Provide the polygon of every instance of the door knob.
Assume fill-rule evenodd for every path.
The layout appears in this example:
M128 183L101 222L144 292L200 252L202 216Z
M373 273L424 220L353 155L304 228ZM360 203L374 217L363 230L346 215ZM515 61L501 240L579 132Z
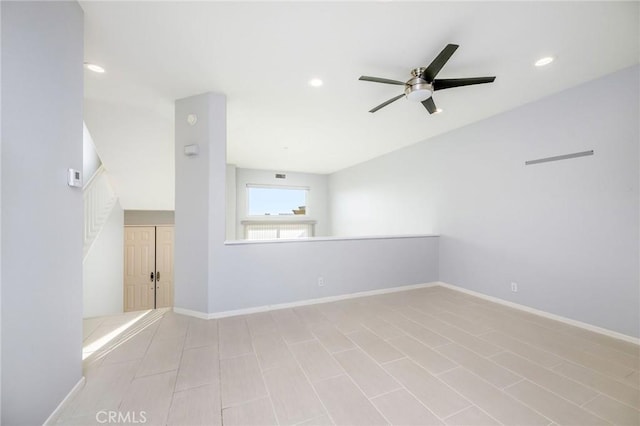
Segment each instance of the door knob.
M150 277L150 281L152 281L153 283L154 279L154 274L155 273L151 272Z
M159 281L160 281L160 271L157 271L156 274L156 280Z

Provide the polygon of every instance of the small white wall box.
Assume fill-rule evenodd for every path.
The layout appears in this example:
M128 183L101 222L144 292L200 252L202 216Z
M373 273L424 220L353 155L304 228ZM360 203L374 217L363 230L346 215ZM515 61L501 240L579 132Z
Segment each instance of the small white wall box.
M192 144L190 145L186 145L184 148L184 154L187 156L197 156L199 152L199 148L198 144Z
M68 169L68 185L72 187L79 187L81 188L83 184L82 181L82 172L74 169L69 168L71 169Z

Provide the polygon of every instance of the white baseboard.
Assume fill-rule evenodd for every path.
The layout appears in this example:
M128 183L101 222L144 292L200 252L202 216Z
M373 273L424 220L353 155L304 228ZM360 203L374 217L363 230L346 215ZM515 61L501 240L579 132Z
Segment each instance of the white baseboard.
M174 307L173 310L175 313L193 317L201 319L210 319L209 314L198 311L191 310L182 308Z
M436 282L437 285L474 296L493 302L530 313L571 325L590 331L635 344L640 346L640 338L630 336L611 330L586 323L536 309L531 307L484 294L448 283L440 282Z
M285 303L270 305L266 305L255 307L211 313L206 313L180 308L174 308L174 312L181 314L203 319L212 319L228 317L282 309L344 300L361 297L391 293L409 290L436 286L440 282L425 283L380 289L347 294L317 298Z
M85 378L83 375L67 395L60 403L43 424L43 426L47 426L55 424L58 418L67 405L76 395L84 386L85 382Z

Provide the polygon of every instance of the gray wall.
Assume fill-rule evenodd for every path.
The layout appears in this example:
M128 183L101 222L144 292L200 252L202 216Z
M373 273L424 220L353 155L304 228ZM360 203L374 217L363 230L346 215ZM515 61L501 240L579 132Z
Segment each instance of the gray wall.
M2 213L2 425L41 425L81 378L82 314L83 202L81 189L67 187L67 168L82 169L83 27L83 10L74 2L2 2L2 205L11 207Z
M440 232L440 279L445 282L637 337L640 331L639 254L639 151L639 67L635 66L516 109L334 174L330 178L331 206L342 206L333 212L334 234L415 232ZM592 149L595 156L524 167L524 161ZM374 219L366 209L352 208L359 198L377 212ZM519 283L519 293L510 292L511 281ZM386 203L400 208L375 208ZM346 193L360 195L351 200Z
M208 312L209 276L209 239L210 215L214 213L210 211L210 178L209 167L210 147L208 142L216 124L226 127L226 118L223 111L223 119L212 122L215 114L211 105L218 101L224 109L225 100L221 95L205 94L175 101L175 210L174 303L176 307L202 312ZM183 147L195 143L199 144L199 156L185 156ZM190 126L185 119L190 113L197 113L198 120L195 126ZM222 203L221 213L223 220L223 236L226 211ZM221 188L222 196L226 197L225 189ZM226 174L226 168L221 172Z
M83 261L83 318L117 314L123 312L123 293L124 257L124 213L120 205L117 201Z
M155 210L124 210L124 225L142 226L153 225L173 225L175 222L175 211Z
M220 247L218 254L224 267L213 271L214 279L212 283L210 301L211 312L215 312L299 301L309 299L340 295L407 285L427 283L438 280L438 236L430 237L366 239L234 244ZM324 287L318 287L318 277L324 277Z
M176 228L175 307L212 313L399 286L435 281L438 277L438 237L358 240L351 241L339 240L266 243L225 244L225 217L226 133L225 98L218 95L207 94L181 100L176 103ZM200 154L196 157L187 157L182 154L183 145L197 142L200 146ZM197 113L198 121L194 127L186 125L186 115L190 113ZM321 276L325 278L325 287L319 287L316 280ZM202 303L201 297L208 293L208 304ZM206 249L202 240L209 241ZM207 260L202 259L207 252Z

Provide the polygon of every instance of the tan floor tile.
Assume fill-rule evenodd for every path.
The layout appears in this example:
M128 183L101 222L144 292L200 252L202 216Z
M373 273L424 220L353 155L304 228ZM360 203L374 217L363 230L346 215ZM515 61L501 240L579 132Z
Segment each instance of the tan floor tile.
M608 424L603 419L592 414L577 406L526 380L504 389L507 393L541 413L548 418L561 425L574 425L579 426Z
M442 312L436 315L439 320L459 328L468 333L473 335L477 335L485 333L492 331L492 328L485 325L481 323L471 321L453 313L447 312Z
M190 318L185 342L185 349L187 349L205 346L218 346L218 329L217 320L213 319L207 320L196 318Z
M484 356L488 356L493 355L501 351L502 349L488 342L466 332L458 328L441 321L434 317L413 311L408 311L404 314L410 317L415 321L434 332L446 337L450 342L454 342Z
M398 318L389 317L389 321L394 325L410 336L424 344L430 347L435 347L452 342L450 340L442 335L424 327L410 319L403 316L396 317ZM403 314L407 312L404 309Z
M255 354L251 354L225 359L220 360L221 390L222 408L247 402L267 395L267 391L263 381L262 375Z
M361 425L365 426L382 425L386 425L387 422L370 402L346 376L339 376L337 377L315 382L314 386L323 403L330 415L337 425Z
M405 357L404 354L371 332L369 331L358 331L347 335L348 338L354 342L370 356L380 363L383 363L399 359Z
M634 343L628 342L602 334L593 332L585 329L566 324L565 323L559 331L566 334L584 339L597 344L625 353L634 357L640 357L640 346Z
M223 398L225 424L277 425L274 404L281 424L344 424L346 418L357 417L352 423L434 424L439 421L452 425L534 424L607 422L623 425L640 425L640 350L639 346L501 305L443 287L421 289L209 321L183 316L165 309L84 320L84 345L133 321L130 326L84 361L86 385L58 418L57 424L96 425L95 412L101 409L148 411L149 424L221 424ZM333 399L333 412L326 413L320 399ZM330 394L318 399L316 385ZM421 361L423 368L407 357L404 352ZM524 381L510 383L521 375Z
M311 331L324 347L326 349L331 353L342 351L354 348L353 342L347 338L344 334L337 330L334 326L329 323L322 323L311 326Z
M474 406L472 406L445 419L445 423L450 426L500 426L500 423L478 408Z
M247 322L248 327L251 335L254 337L265 334L269 334L277 332L277 325L275 321L271 316L270 312L259 312L261 313L250 314L245 317Z
M344 334L352 333L353 332L363 330L363 327L360 322L360 318L354 315L347 313L343 312L339 312L334 315L328 318L333 325L341 332Z
M384 365L384 369L388 372L425 405L430 410L440 418L444 418L453 414L471 405L471 403L411 360L407 359L390 362Z
M219 346L219 350L220 358L229 358L247 354L253 353L253 349L251 341L251 337L244 317L231 317L218 320Z
M284 339L289 344L293 344L306 341L313 340L316 338L315 337L308 328L295 313L292 309L284 309L280 310L272 311L271 314L277 324L278 330Z
M137 378L131 384L123 399L118 411L124 413L138 413L145 412L146 424L153 425L158 425L165 424L171 403L176 377L176 371L170 371L170 372Z
M164 339L158 339L154 337L151 343L136 375L138 377L165 372L175 370L177 370L179 365L185 338L183 336Z
M296 366L275 368L264 372L264 377L275 411L279 424L283 425L288 424L294 424L321 416L325 411L320 401L316 395L311 385L300 368Z
M464 368L459 368L440 375L439 378L461 394L470 400L477 406L494 418L505 425L548 425L550 420L540 415L534 411L488 383Z
M191 388L213 383L218 383L220 378L219 369L219 363L217 347L213 346L206 346L190 349L184 349L179 367L175 391L180 391Z
M537 346L542 349L549 351L569 361L583 366L620 381L624 381L626 377L633 373L633 369L619 364L613 363L603 358L587 353L584 349L587 345L579 339L573 339L565 334L531 324L526 326L511 323L504 326L513 328L513 332L520 333L518 337L521 340Z
M484 379L495 386L501 388L520 381L522 377L513 373L488 359L481 356L459 345L453 343L435 349L448 358Z
M113 345L103 349L104 354L105 353L104 363L106 364L141 359L144 357L147 350L155 333L155 328L152 328L142 331L134 335L128 336L123 340L118 341Z
M500 332L493 332L480 336L480 338L493 344L501 347L522 357L546 367L553 367L558 365L563 362L563 360L549 352L547 352L508 336Z
M640 425L640 411L619 402L603 395L600 395L593 400L583 406L583 408L600 417L616 425L635 426Z
M218 426L222 424L221 413L219 389L217 382L215 385L207 385L175 393L172 401L167 423L168 426Z
M222 409L222 418L224 426L272 426L277 424L271 402L269 398L263 398L232 407Z
M611 397L638 409L640 409L640 391L634 388L605 376L583 367L569 363L563 363L553 369L560 374L590 387Z
M83 340L83 347L95 347L98 341L109 341L112 339L117 339L117 335L113 333L115 333L117 326L111 325L98 325L92 332L88 337Z
M331 426L334 424L327 415L324 415L317 418L309 420L303 422L298 424L297 426Z
M512 353L505 352L497 355L491 358L494 362L535 383L578 405L580 405L594 398L599 393L581 384L552 371L544 368Z
M327 318L314 306L303 306L301 307L297 307L293 309L296 314L301 318L303 322L310 325L319 323L328 322Z
M172 339L185 336L189 325L190 318L186 316L173 313L170 311L164 314L157 330L155 339Z
M259 361L262 370L267 370L273 368L297 364L287 345L281 336L278 332L271 332L253 336L253 345Z
M289 346L289 348L309 378L313 382L344 373L342 369L326 350L321 346L319 342L315 341L304 342Z
M83 319L83 344L87 339L104 321L104 317L97 317L93 318L87 318Z
M596 356L632 369L636 371L640 370L640 353L633 355L618 351L610 347L606 347L592 342L588 342L588 346L584 349L586 353Z
M399 383L395 380L374 361L359 349L354 349L334 354L334 358L339 362L341 366L367 397L371 398L391 391L400 388Z
M443 424L439 419L414 397L405 390L401 389L372 399L371 401L377 408L393 425L412 426L441 425Z
M140 360L134 360L111 364L106 364L96 369L85 375L86 382L81 392L71 401L67 410L69 416L95 416L98 411L103 410L116 410L121 402L124 395L134 377L137 370L140 364Z
M434 375L450 369L455 368L457 364L439 353L414 339L407 336L390 339L388 343L401 351L418 364Z
M397 327L386 321L378 317L372 316L365 319L361 321L361 324L368 330L372 332L379 337L384 340L400 336L405 333Z

